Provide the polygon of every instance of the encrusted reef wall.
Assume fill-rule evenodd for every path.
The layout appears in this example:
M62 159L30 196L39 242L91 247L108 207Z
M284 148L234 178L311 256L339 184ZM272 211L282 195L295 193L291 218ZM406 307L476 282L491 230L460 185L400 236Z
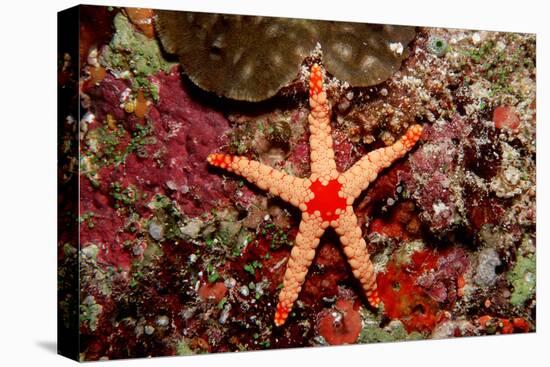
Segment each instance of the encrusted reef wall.
M79 85L81 114L73 117L79 133L80 200L78 218L79 241L59 240L60 271L69 270L78 257L80 264L79 324L82 360L93 360L389 341L532 332L536 330L536 232L536 176L535 35L426 28L416 28L411 44L391 44L391 52L408 54L398 69L386 80L371 87L357 87L328 73L326 78L337 167L342 172L371 150L392 144L414 123L425 127L420 140L409 154L380 173L376 181L355 201L354 210L374 263L382 306L377 311L369 307L349 267L335 232L328 231L323 237L291 315L284 327L274 327L273 316L285 268L298 228L301 212L234 175L207 166L206 156L214 151L243 155L302 178L310 175L307 88L307 67L312 61L322 62L323 44L306 57L293 82L273 98L259 103L238 102L203 91L192 82L175 56L168 55L157 37L153 10L88 7L81 26Z
M57 180L58 204L58 282L57 293L58 297L57 334L58 341L57 346L58 353L72 359L79 359L80 344L79 339L79 299L78 232L78 152L78 129L79 95L78 91L79 77L78 55L79 35L79 7L73 7L58 14L58 74L57 97L58 101L57 142L57 157L58 163Z

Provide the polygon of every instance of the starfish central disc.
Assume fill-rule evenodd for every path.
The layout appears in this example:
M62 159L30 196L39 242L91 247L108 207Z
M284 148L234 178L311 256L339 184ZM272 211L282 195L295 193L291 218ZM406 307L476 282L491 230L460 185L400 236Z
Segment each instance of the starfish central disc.
M343 212L346 208L346 199L339 195L342 185L335 179L331 180L325 185L318 180L311 183L310 190L314 193L314 198L305 203L309 214L313 214L317 211L319 211L323 221L332 221L338 219L340 212Z

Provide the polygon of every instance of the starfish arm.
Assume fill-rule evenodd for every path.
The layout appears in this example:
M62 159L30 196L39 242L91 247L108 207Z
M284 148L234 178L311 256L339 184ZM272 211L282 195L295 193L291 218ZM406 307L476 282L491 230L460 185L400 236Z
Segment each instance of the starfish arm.
M208 163L214 166L219 167L243 177L248 181L254 184L262 190L267 190L272 194L279 197L297 207L303 208L305 203L309 198L308 188L309 181L304 179L292 176L261 163L241 156L235 156L218 153L210 154L207 158Z
M408 130L396 143L388 147L380 148L369 153L358 161L339 178L340 183L344 186L342 189L344 196L348 197L348 205L351 205L352 201L360 195L363 190L367 188L369 184L375 180L379 172L383 169L390 166L394 161L402 157L414 146L421 136L422 128L420 125L413 125Z
M279 295L279 301L274 318L274 322L276 326L280 326L284 324L298 296L307 273L308 269L314 258L316 249L319 243L319 239L325 230L321 226L322 219L317 216L305 213L302 218L297 236L289 258L283 282L283 287Z
M309 140L310 144L311 176L311 180L314 181L319 178L325 181L336 178L338 174L334 159L333 142L331 134L330 119L330 107L324 87L323 82L323 74L321 68L318 64L314 64L311 69L311 73L309 85L309 93L310 113L308 117L310 136Z
M336 231L339 236L345 253L354 275L359 281L371 306L377 308L380 302L377 290L376 275L366 247L366 243L362 236L361 231L357 223L357 219L351 206L348 206L345 212L340 217L334 226Z

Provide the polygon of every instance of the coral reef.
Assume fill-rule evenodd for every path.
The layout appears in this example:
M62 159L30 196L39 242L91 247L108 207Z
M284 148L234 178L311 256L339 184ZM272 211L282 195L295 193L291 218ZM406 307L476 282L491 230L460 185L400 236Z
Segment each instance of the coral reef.
M191 76L198 71L187 70L185 54L178 51L180 64L169 59L160 46L173 50L162 33L149 25L156 11L100 8L99 12L86 11L99 27L84 23L79 62L65 54L60 65L60 86L79 78L81 116L67 116L59 123L67 133L60 137L64 153L59 176L63 182L79 180L80 209L68 206L61 208L60 229L77 222L79 231L61 231L58 254L60 265L60 323L80 322L81 360L93 360L221 352L533 332L536 328L536 174L535 35L446 29L420 28L389 49L394 56L382 63L389 71L375 85L358 83L336 70L369 74L371 69L332 64L331 56L344 57L347 49L321 44L323 56L303 36L288 45L305 47L296 59L286 47L264 41L292 71L250 72L254 92L236 83L240 98L217 86L198 86L232 98L260 100L297 80L303 86L258 104L244 104L200 92L181 75L183 71ZM294 291L286 323L276 328L273 320L291 258L307 259L308 267L299 271L301 283ZM345 246L349 233L372 263L363 274ZM213 52L238 52L221 36L238 23L234 17L217 32ZM342 230L328 228L345 207L355 219ZM308 87L309 68L317 62L329 73ZM320 222L308 228L300 221L311 207L319 211ZM79 279L70 273L80 264L80 298L65 291ZM344 176L352 189L338 197L335 178ZM369 305L368 291L376 288L380 301L378 310ZM394 146L401 155L387 159L371 152L391 152ZM206 18L211 20L201 32L212 29L223 16ZM301 250L300 242L315 243L313 253ZM311 107L304 92L311 88L314 96ZM325 81L322 102L316 82ZM336 31L334 40L346 45L345 37ZM207 164L208 156L212 164L233 169L233 173ZM73 193L60 191L61 203ZM79 315L70 312L76 302ZM333 194L333 202L321 200ZM75 135L81 144L70 143ZM311 202L310 191L319 198Z

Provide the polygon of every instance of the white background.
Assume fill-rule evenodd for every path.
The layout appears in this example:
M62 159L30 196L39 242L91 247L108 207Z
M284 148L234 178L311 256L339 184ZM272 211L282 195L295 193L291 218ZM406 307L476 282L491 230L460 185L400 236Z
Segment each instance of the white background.
M7 0L2 2L0 57L0 348L0 366L64 366L75 363L56 355L56 50L56 12L76 4L72 1L47 1ZM111 1L107 3L87 1L92 4L139 6L145 7L314 18L431 26L529 32L537 32L538 98L537 109L538 131L538 169L537 298L537 334L491 337L465 338L440 341L430 341L247 353L108 362L112 366L276 366L318 365L323 366L381 365L426 366L529 366L548 365L550 347L548 289L548 214L548 151L550 135L548 127L549 55L550 20L543 1L443 1L343 1L280 0L172 1ZM108 365L100 361L97 366Z

